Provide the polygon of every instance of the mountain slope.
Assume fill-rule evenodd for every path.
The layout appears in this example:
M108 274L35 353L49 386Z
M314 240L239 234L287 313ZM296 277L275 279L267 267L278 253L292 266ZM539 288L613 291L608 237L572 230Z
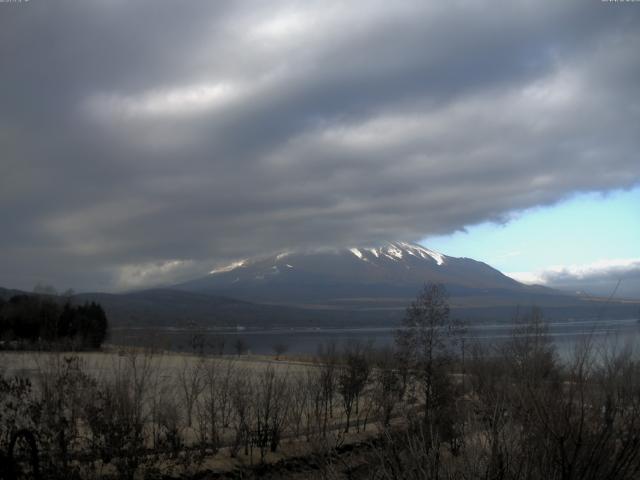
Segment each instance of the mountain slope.
M235 327L239 325L255 327L278 325L299 325L320 320L320 315L311 316L294 308L266 305L260 305L221 296L167 289L151 289L123 294L89 293L75 295L72 301L80 303L88 301L98 302L104 307L112 326L145 326L188 327L196 325L202 327Z
M454 315L460 319L497 321L512 319L518 310L535 305L543 308L546 318L559 320L571 318L635 318L640 302L610 300L578 296L542 287L527 286L512 279L486 264L471 259L450 257L414 244L393 242L380 247L288 252L249 259L213 271L205 277L168 288L144 290L122 294L86 293L74 295L72 302L96 301L104 306L113 327L154 326L180 328L196 326L205 328L242 326L260 328L281 327L354 326L393 325L401 319L406 308L426 282L444 282L450 294L450 303ZM7 298L23 291L0 289L0 297Z
M484 263L470 259L450 257L417 245L404 242L390 242L386 245L375 248L356 248L337 250L321 250L302 252L285 252L271 256L248 259L211 272L208 276L178 285L173 288L187 291L228 296L254 302L321 308L367 308L371 309L405 307L425 282L445 283L453 298L465 298L468 305L474 297L484 297L489 302L503 304L505 298L528 300L540 296L557 296L554 290L523 285Z

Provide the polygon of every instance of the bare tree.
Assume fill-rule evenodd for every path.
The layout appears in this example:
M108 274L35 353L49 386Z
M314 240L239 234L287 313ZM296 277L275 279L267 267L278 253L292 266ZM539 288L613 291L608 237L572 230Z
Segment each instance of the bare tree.
M343 406L346 418L345 434L349 431L351 416L355 406L356 415L358 415L359 409L360 397L369 379L370 371L370 367L366 350L362 345L356 342L352 342L346 347L344 355L345 365L340 368L338 379L338 389L343 402Z
M158 352L153 352L154 363L154 367L151 372L149 380L149 399L150 435L152 439L154 448L160 439L161 435L159 427L161 423L162 412L164 400L173 394L174 386L171 382L167 382L165 377L162 373L163 369L163 355Z
M254 391L253 402L254 422L252 432L254 442L259 448L261 461L263 461L267 450L276 451L281 439L284 422L287 418L286 414L289 403L289 398L285 376L277 373L273 367L269 366L266 370L260 373Z
M373 373L373 381L374 385L372 395L378 412L382 419L383 427L388 428L393 414L396 407L402 398L403 392L402 379L393 352L387 349L379 353Z
M221 424L222 428L225 429L229 427L230 420L233 408L231 398L231 393L235 376L243 372L239 372L233 359L225 359L223 371L221 373L221 379L219 385L219 405L218 412L220 416Z
M181 419L180 410L172 398L168 396L163 396L158 402L156 418L157 426L156 437L154 440L154 444L157 449L168 449L173 456L178 456L180 452L184 447L184 435L181 427L182 423Z
M224 354L225 347L226 341L224 335L213 335L207 343L214 355L218 355L220 356Z
M202 373L203 377L202 392L197 403L201 441L210 445L215 453L220 445L222 432L228 425L228 419L230 408L230 392L233 370L233 361L224 362L216 360L210 360L203 363Z
M516 325L513 330L510 341L504 346L504 354L509 358L507 364L512 367L514 376L522 381L533 385L545 380L549 380L553 377L557 377L559 371L556 350L548 334L548 326L544 319L542 312L539 308L534 307L530 311L523 314L517 313L515 320Z
M309 407L309 390L305 375L298 374L294 376L292 380L289 381L290 395L290 407L288 410L288 421L290 429L295 437L299 437L301 434L301 428L306 411Z
M276 356L276 360L279 360L281 355L282 355L288 351L289 347L286 343L282 342L277 342L272 347L273 351Z
M33 292L37 294L57 296L58 292L56 288L51 285L45 284L41 282L38 282L33 288Z
M181 390L186 411L187 426L192 428L193 414L194 407L198 397L204 388L203 373L204 368L203 359L199 357L195 359L190 357L182 357L182 364L178 374L178 383Z
M402 322L402 328L396 332L396 343L401 361L421 386L425 425L434 425L442 416L437 414L437 410L446 405L450 398L450 382L445 368L450 367L455 356L454 348L462 332L461 324L450 317L447 291L442 284L427 284L409 307Z
M310 442L314 434L319 433L323 436L326 432L326 428L327 422L326 418L328 410L325 390L322 381L322 372L318 369L311 369L306 372L304 379L306 393L304 397L306 401L306 405L304 409L305 419L306 440Z
M337 348L335 343L331 343L319 346L318 360L320 364L319 384L321 389L321 404L323 409L322 416L322 425L321 432L324 437L326 434L330 419L333 418L333 404L337 388L337 383L338 357Z
M234 345L234 349L236 353L238 356L242 355L246 353L248 349L246 342L242 337L238 337L235 342Z
M113 463L121 479L133 479L141 466L154 462L154 457L146 452L146 442L145 427L148 421L145 405L148 392L147 388L151 370L151 357L146 355L139 358L133 349L122 361L118 361L114 366L113 376L100 382L89 394L85 412L86 423L91 435L91 447L95 455L106 463Z
M231 456L235 457L244 445L245 456L249 454L250 438L250 428L253 415L252 408L253 404L251 401L253 394L253 387L246 371L238 369L231 385L231 397L233 409L233 415L232 419L234 432L234 440L230 452Z

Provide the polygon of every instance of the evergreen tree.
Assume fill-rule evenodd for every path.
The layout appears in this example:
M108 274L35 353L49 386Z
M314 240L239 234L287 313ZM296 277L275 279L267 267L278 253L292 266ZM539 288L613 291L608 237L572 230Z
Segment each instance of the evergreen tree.
M74 306L68 301L61 307L59 303L52 298L35 295L15 295L7 302L3 300L0 304L0 338L14 338L32 343L43 341L55 343L63 340L72 342L78 347L93 349L99 348L106 338L108 329L108 320L103 308L95 302L87 303L81 306Z

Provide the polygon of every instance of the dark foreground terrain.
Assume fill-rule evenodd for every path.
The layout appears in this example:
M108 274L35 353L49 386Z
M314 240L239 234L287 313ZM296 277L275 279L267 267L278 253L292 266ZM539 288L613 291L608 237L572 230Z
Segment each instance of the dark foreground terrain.
M436 292L427 292L409 309L392 350L374 350L361 343L348 343L341 349L328 345L311 358L181 355L123 348L107 353L55 353L3 352L0 385L0 478L131 479L141 478L222 479L258 478L323 479L564 479L635 479L640 473L640 364L630 350L586 338L561 362L542 319L536 310L522 317L512 331L511 338L498 348L468 341L461 349L456 325Z

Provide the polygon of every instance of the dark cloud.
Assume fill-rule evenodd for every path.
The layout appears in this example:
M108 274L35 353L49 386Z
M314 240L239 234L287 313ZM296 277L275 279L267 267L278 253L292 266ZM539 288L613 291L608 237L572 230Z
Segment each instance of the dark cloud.
M459 2L318 2L100 1L36 1L0 4L0 58L2 62L0 97L0 205L4 232L0 237L0 284L25 287L44 281L78 289L130 287L200 274L219 262L259 252L306 246L375 243L392 237L410 240L454 231L484 220L502 221L514 210L556 202L575 192L631 188L640 178L638 127L640 120L640 7L631 3L515 1L506 4Z

